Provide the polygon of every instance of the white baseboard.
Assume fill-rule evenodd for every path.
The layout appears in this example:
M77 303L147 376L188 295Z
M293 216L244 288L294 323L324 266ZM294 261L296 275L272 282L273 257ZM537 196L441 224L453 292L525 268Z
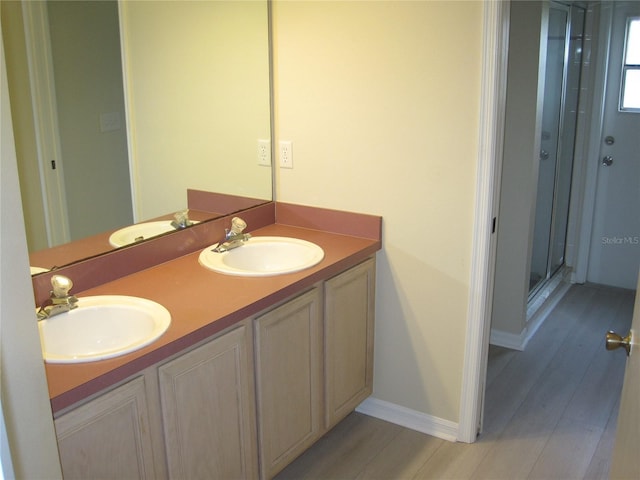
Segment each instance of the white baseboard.
M356 411L376 418L449 441L457 442L458 432L458 423L436 417L388 402L371 397L369 397L356 408Z
M491 329L490 336L490 344L493 345L510 349L515 350L523 351L528 341L527 334L527 330L526 328L519 334L511 333L495 329Z
M527 323L525 328L520 334L516 334L494 329L490 331L490 344L515 350L523 351L531 338L532 338L551 312L571 287L570 283L563 281L563 277L559 277L558 281L555 282L533 302L528 306L527 313Z

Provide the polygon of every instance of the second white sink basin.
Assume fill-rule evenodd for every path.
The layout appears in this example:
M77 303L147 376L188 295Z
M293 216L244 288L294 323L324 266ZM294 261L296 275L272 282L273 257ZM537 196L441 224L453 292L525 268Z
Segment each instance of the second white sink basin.
M123 355L132 352L150 344L159 338L170 327L171 315L167 309L154 301L137 297L113 295L80 297L76 309L56 315L38 322L44 359L49 363L74 363L96 361Z
M295 272L309 268L319 263L324 257L324 252L322 248L314 243L299 239L287 237L265 236L260 236L251 238L241 246L225 252L219 253L213 251L215 244L202 251L199 257L199 263L208 269L224 274L240 276L271 276Z
M122 228L111 234L109 238L109 243L114 247L120 247L135 243L150 238L175 230L169 219L165 221L158 221L136 224Z
M109 242L112 247L122 247L128 245L176 230L172 224L172 220L157 221L147 222L131 225L120 229L112 233L109 238ZM192 221L191 225L199 222Z

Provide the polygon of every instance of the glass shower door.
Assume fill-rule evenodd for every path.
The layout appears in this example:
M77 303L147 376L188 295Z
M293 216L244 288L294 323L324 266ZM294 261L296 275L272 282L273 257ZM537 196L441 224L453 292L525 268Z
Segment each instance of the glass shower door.
M559 159L557 170L555 200L555 217L552 228L550 242L549 267L549 276L553 275L565 262L565 254L571 190L579 103L580 82L582 67L582 57L585 19L585 9L578 7L572 7L570 11L570 27L568 33L568 52L565 70L566 74L564 102L562 112L563 116L561 126L561 139L559 147Z
M584 16L584 10L576 8L570 9L564 5L550 4L549 15L541 137L541 144L538 167L538 179L529 286L529 292L532 296L564 263L564 258L572 174L575 136L577 119Z

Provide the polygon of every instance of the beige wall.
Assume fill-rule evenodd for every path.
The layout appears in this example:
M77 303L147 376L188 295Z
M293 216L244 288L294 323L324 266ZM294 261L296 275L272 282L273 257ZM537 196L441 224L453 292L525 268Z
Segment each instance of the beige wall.
M469 291L470 264L478 141L483 11L482 2L415 1L411 2L274 2L274 24L276 139L293 141L293 169L277 171L277 200L383 215L384 232L383 250L378 256L374 397L449 421L458 422Z

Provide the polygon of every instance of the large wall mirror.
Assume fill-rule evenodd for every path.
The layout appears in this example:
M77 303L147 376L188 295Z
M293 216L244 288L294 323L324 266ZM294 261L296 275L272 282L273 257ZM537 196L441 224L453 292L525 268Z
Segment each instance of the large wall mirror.
M3 43L4 42L26 230L30 253L76 243L131 224L161 218L187 208L187 189L255 200L255 204L272 200L272 168L258 163L258 143L271 140L269 33L268 0L250 1L192 0L1 1ZM227 204L224 211L200 212L199 221L229 213ZM82 260L82 248L72 261ZM113 248L105 242L105 252Z

